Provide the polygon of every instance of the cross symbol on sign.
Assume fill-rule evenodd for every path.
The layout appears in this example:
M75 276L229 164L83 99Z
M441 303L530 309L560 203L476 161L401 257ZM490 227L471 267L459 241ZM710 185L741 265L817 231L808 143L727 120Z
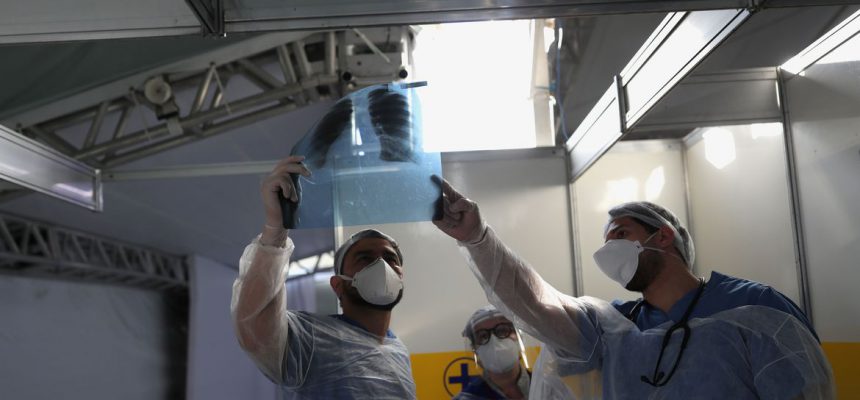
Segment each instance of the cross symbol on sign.
M451 376L447 379L449 384L461 384L461 390L472 380L470 379L477 377L477 375L470 375L468 370L469 366L467 362L463 362L459 364L460 370L460 376Z

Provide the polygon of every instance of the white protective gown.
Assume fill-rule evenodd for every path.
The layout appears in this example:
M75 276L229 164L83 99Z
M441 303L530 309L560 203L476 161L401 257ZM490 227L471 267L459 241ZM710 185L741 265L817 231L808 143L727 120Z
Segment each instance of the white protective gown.
M240 342L245 350L267 377L284 388L286 399L415 399L416 395L408 351L402 342L391 334L381 339L341 317L287 311L285 284L289 259L294 247L289 237L284 248L262 245L257 238L247 246L240 261L240 273L233 286L231 313Z
M463 252L491 302L519 327L546 344L533 373L530 398L541 399L833 399L835 395L832 373L819 344L804 325L793 316L769 307L745 306L688 321L691 331L688 344L675 373L665 386L655 387L643 382L641 376L652 376L665 333L671 325L671 321L652 329L641 331L606 301L589 297L574 297L561 293L546 282L528 265L502 243L490 227L483 238L474 244L459 243ZM660 369L668 374L678 354L683 330L676 330L663 356Z

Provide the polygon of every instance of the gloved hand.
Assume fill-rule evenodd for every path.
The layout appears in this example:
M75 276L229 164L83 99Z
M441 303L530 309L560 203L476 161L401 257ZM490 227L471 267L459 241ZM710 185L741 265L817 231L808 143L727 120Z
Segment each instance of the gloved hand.
M443 215L442 220L432 221L440 230L456 240L467 243L473 243L478 241L483 238L484 232L486 226L479 212L478 206L475 202L468 199L458 192L445 180L437 175L433 175L431 179L442 188Z
M278 192L280 191L286 199L297 202L298 198L290 174L295 173L307 177L311 177L311 172L305 165L301 163L305 158L304 156L291 156L277 163L272 172L263 180L261 187L261 195L265 211L265 224L266 230L278 229L283 231L283 214L281 208Z

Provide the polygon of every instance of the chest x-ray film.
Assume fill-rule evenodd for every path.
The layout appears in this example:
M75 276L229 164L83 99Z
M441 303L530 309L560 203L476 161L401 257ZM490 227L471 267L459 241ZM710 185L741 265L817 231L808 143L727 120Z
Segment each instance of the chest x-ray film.
M311 228L436 220L441 215L440 190L429 178L434 174L441 175L441 162L439 152L424 152L421 107L417 97L423 83L392 83L364 88L339 100L328 112L294 147L290 154L306 156L304 163L312 171L312 177L292 176L299 195L299 203L294 203L281 197L285 228Z

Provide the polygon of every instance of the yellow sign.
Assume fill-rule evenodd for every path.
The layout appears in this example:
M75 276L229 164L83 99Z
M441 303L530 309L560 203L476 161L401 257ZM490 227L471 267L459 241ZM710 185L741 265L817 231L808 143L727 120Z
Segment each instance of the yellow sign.
M860 399L860 382L857 378L860 371L860 364L856 361L860 359L860 343L856 342L823 342L822 347L830 362L834 375L837 391L837 398L842 399Z
M466 369L466 375L479 375L480 373L472 357L472 353L467 351L412 354L411 359L413 375L416 383L418 399L449 399L461 391L464 386L461 382L463 365Z
M459 357L450 362L443 373L443 384L448 395L452 396L463 390L469 383L472 379L480 377L482 372L475 362L473 357Z
M475 364L472 351L457 351L450 352L411 354L412 369L417 388L417 399L428 400L449 399L461 391L468 383L469 377L481 376L482 370ZM539 347L526 348L529 367L531 367L539 352Z

